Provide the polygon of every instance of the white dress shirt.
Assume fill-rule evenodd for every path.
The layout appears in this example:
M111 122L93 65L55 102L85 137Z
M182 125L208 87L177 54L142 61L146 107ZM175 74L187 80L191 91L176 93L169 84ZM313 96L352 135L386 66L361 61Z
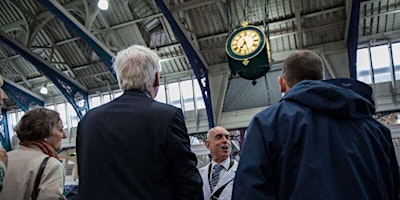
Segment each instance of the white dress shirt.
M218 164L224 165L223 166L223 168L221 170L219 176L219 180L229 168L230 164L230 159L228 156L228 158L221 162L222 163L217 163L213 160L212 159L211 168L211 173L210 171L209 175L210 173L209 180L211 180L211 177L214 170L213 170L215 165Z

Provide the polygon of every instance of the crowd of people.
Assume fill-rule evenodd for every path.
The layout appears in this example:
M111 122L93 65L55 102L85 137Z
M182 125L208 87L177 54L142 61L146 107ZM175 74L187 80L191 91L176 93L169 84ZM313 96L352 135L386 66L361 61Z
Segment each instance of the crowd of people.
M400 175L389 129L374 119L375 106L372 96L372 89L367 85L355 80L346 78L323 80L323 62L317 54L307 50L298 51L285 60L278 82L283 97L280 101L255 115L248 126L239 162L232 155L230 134L224 127L216 126L208 131L205 146L210 150L211 162L198 170L196 156L191 150L182 110L173 106L155 101L160 83L160 70L159 57L151 50L138 44L118 52L113 65L123 95L110 102L89 111L79 123L76 142L79 185L76 198L83 200L136 199L197 199L201 200L262 199L400 199ZM37 108L25 113L15 129L21 142L20 147L7 153L0 148L0 199L65 199L63 194L64 170L56 152L61 149L61 140L66 137L59 114L49 109Z

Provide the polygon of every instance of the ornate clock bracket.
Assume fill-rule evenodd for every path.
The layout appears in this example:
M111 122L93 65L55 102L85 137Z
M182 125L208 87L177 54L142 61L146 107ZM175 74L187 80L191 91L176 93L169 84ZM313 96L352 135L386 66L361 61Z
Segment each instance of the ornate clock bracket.
M245 67L246 66L251 62L247 59L244 59L242 63Z

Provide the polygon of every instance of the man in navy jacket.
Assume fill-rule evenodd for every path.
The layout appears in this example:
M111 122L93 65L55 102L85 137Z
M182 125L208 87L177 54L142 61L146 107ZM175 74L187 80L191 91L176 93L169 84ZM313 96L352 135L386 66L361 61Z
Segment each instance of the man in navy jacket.
M202 180L196 167L197 161L195 154L191 152L189 138L181 109L153 100L157 94L160 80L159 73L160 69L159 58L153 51L143 46L134 45L118 53L113 64L120 88L124 91L123 95L106 104L89 111L79 123L77 134L77 155L79 178L79 189L78 198L84 200L99 200L146 199L151 200L166 199L203 199Z
M371 117L375 110L371 88L367 85L352 79L336 79L324 81L316 80L322 78L322 62L317 55L307 51L301 51L290 56L284 63L282 74L278 79L282 93L286 93L278 103L257 114L252 120L248 128L234 185L233 199L245 200L250 199L338 199L342 200L349 199L398 199L400 182L398 166L392 142L390 130Z

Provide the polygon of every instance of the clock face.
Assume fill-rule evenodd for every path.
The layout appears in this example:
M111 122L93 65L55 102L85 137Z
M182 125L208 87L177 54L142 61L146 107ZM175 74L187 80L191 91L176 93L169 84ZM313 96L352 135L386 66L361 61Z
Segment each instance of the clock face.
M261 43L260 44L260 39L261 39L258 33L252 30L245 30L235 35L231 43L231 47L232 51L238 55L248 55L256 50Z
M237 29L233 32L228 38L226 45L226 50L228 55L234 59L238 60L242 60L249 59L254 57L262 51L265 45L265 35L261 30L254 26L248 26Z

